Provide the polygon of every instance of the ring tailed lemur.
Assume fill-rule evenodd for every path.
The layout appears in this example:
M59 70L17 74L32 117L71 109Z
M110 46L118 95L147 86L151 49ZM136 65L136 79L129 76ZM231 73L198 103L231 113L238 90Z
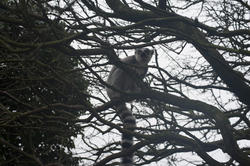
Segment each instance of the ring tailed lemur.
M140 91L140 89L136 83L136 81L125 71L115 66L114 65L109 74L109 76L107 82L110 85L121 91L126 92ZM136 72L141 78L144 78L146 74L148 69L147 65L152 57L154 50L151 50L147 48L141 48L135 50L135 55L131 56L129 56L121 60L124 63L133 66L130 66L132 70ZM117 112L120 118L123 123L123 127L128 130L133 131L136 126L135 118L134 117L131 111L126 107L125 103L123 103L116 107ZM123 133L122 136L122 150L126 150L127 149L133 145L133 136L125 133ZM133 154L132 154L122 157L121 166L132 166L133 162ZM108 95L111 100L113 100L122 96L122 94L116 91L109 88L106 88L107 92Z

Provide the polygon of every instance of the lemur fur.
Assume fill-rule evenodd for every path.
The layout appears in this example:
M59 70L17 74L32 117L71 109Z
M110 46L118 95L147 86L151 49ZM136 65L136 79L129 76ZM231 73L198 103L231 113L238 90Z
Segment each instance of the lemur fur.
M140 89L136 83L136 81L125 71L116 66L113 66L109 74L107 81L108 84L116 89L117 89L124 92L136 92L140 91ZM152 57L154 50L153 50L146 48L135 49L135 55L126 57L126 58L120 60L124 63L129 65L133 71L134 71L142 78L144 78L147 72L148 68L147 66ZM136 122L135 118L130 110L127 108L125 103L123 103L116 107L116 110L123 124L123 127L128 130L133 131L136 126ZM122 148L122 151L127 149L130 148L133 144L133 136L129 134L123 133L122 134L122 140L121 144ZM133 164L133 154L131 154L122 157L120 166L132 166ZM107 92L108 95L111 100L122 97L122 94L110 88L106 88Z

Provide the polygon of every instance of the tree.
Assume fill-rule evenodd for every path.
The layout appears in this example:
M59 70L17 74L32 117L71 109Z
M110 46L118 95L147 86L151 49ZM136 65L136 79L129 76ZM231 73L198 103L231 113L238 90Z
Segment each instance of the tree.
M80 73L84 75L84 79L88 80L91 105L86 106L82 103L74 103L70 104L70 109L87 108L87 110L78 122L81 122L80 130L85 131L81 141L81 148L77 151L83 162L87 165L116 165L122 155L134 152L136 165L154 164L154 162L165 163L172 165L188 164L193 165L249 165L250 161L248 144L250 139L249 129L250 125L249 116L250 97L249 48L249 4L244 0L223 1L203 0L185 0L173 1L137 0L133 1L119 0L92 1L88 0L58 0L36 1L30 0L30 4L37 4L40 15L9 9L2 3L0 9L15 12L21 12L23 17L46 23L54 33L54 23L62 23L68 32L73 32L46 41L42 40L31 44L28 39L20 42L12 38L1 38L1 47L5 50L19 51L32 53L41 48L47 51L54 49L71 58L76 58L79 62ZM135 138L135 145L125 152L120 152L120 132L128 132L120 127L121 123L113 107L118 103L107 99L104 86L108 86L105 82L111 64L116 65L126 70L126 66L121 63L118 58L132 54L134 49L147 46L156 48L155 57L151 64L147 77L141 85L143 91L139 93L129 93L127 98L120 99L123 101L136 100L129 104L136 117L138 126L133 134ZM19 17L7 20L3 17L0 17L1 22L27 27L29 33L34 31L38 27L20 21ZM215 151L221 155L225 160L216 158ZM186 155L191 155L195 158L187 159ZM13 3L19 4L25 0ZM71 45L64 44L72 41Z
M33 18L28 20L28 15L36 14L38 18L42 13L37 9L38 5L28 1L22 1L19 3L6 0L6 4L1 4L1 15L0 30L1 46L0 76L1 80L0 87L1 98L0 129L0 165L10 165L27 166L42 165L55 162L67 165L78 165L80 158L73 156L72 150L75 146L73 137L82 132L80 125L77 122L80 115L83 115L89 104L86 91L88 84L84 77L78 69L78 60L60 52L56 47L46 47L41 44L63 39L72 33L66 31L63 24L52 20L49 22ZM61 43L61 47L67 47L71 41ZM81 107L76 107L77 104L81 104ZM25 7L34 7L30 9Z

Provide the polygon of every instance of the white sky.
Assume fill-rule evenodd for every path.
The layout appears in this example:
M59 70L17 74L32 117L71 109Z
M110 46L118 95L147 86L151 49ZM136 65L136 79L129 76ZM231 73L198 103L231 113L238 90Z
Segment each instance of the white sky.
M107 142L115 140L119 141L120 137L121 136L115 135L112 134L114 133L109 133L111 134L100 135L96 137L92 137L90 140L91 142L105 145ZM180 153L182 154L178 154L179 157L183 159L178 165L179 166L189 166L194 165L188 162L190 161L197 161L197 163L200 163L201 159L195 154L189 153ZM200 21L205 20L204 14L200 14L196 11L200 9L200 5L196 5L198 6L194 6L187 11L184 11L178 14L184 15L187 17L191 18L195 18L199 15L199 19ZM194 91L190 91L187 89L186 93L190 98L199 100L204 101L209 104L214 104L214 101L209 101L206 95L208 95L206 93L202 94L199 92ZM188 63L192 64L192 56L200 56L198 52L193 48L191 46L187 46L181 55L184 59L185 58L190 61ZM173 63L169 56L162 56L160 61L160 65L163 69L164 68L170 72L172 68L176 68ZM215 159L219 161L227 161L229 160L229 156L221 151L222 150L218 150L208 153ZM76 151L77 153L81 153L83 148L84 150L86 147L83 142L82 143L80 136L75 140L76 146ZM223 95L220 93L225 93L223 101L224 100L226 101L231 98L231 96L228 92L216 91L215 90L215 94L218 93L219 95ZM157 163L152 163L148 166L164 166L166 165L166 161L162 160L161 161L156 164ZM84 133L87 135L91 135L96 133L98 131L92 130L94 129L90 129ZM245 141L241 141L239 144L242 146L246 146L250 147L250 142ZM160 50L162 49L157 49L159 55L160 54L166 54ZM84 153L85 154L80 154L80 156L86 156L84 155L91 157L91 155ZM232 108L234 107L234 103L231 105L227 105L228 108ZM150 64L150 65L154 65L155 63L153 59ZM153 70L149 70L149 72L154 72ZM178 4L181 1L177 1ZM176 55L170 55L173 56L178 56ZM128 52L129 54L133 52ZM173 71L171 72L175 72L177 71Z

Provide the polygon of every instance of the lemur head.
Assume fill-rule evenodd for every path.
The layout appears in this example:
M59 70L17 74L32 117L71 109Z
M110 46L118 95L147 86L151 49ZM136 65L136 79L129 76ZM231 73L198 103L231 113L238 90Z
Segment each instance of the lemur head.
M140 48L135 50L135 55L136 61L140 64L148 64L151 59L154 52L155 51L147 48Z

